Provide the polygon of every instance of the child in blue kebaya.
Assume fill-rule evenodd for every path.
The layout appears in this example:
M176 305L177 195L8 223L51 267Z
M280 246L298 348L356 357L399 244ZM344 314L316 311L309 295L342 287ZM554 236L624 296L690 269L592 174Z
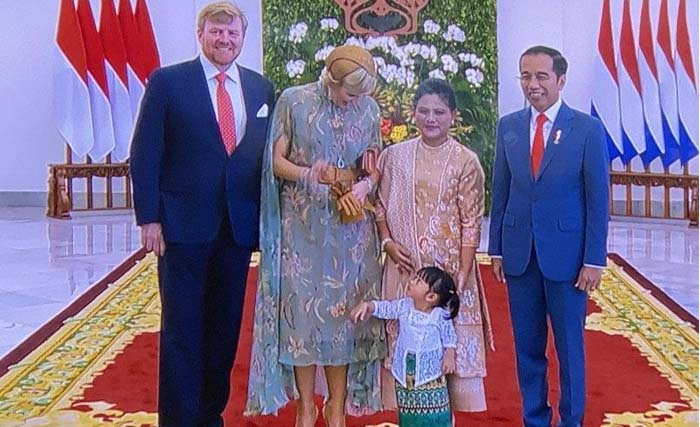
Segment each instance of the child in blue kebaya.
M450 407L450 402L445 375L455 372L455 351L457 340L452 320L459 312L459 299L454 281L449 274L437 267L426 267L419 270L408 283L406 291L406 298L389 301L365 301L356 306L351 313L351 321L357 322L367 319L370 315L384 319L397 319L399 323L399 332L392 364L392 373L396 380L396 392L400 427L451 427L453 420Z

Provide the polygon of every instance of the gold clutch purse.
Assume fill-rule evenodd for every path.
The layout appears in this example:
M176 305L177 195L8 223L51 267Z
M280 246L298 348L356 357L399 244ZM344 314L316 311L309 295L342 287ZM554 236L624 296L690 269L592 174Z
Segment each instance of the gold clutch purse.
M362 206L352 192L352 187L357 178L361 176L368 176L376 170L376 166L378 153L373 149L368 149L358 161L358 169L342 169L330 166L320 180L321 183L330 185L331 196L336 200L336 205L340 212L340 219L342 224L350 224L366 219L365 210L374 211L373 206L367 200Z

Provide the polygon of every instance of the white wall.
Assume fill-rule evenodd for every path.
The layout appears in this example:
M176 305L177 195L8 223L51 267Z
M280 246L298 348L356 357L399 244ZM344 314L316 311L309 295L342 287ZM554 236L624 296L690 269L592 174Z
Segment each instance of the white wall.
M64 146L56 127L50 99L52 63L58 0L1 0L0 5L0 123L0 193L35 192L35 200L43 200L47 175L47 164L64 162ZM523 107L523 99L517 80L519 54L533 44L545 44L560 49L570 62L570 69L564 97L572 107L588 111L591 88L594 84L593 71L601 0L498 0L499 109L502 114ZM148 0L149 7L163 63L168 64L193 57L198 51L195 30L196 13L208 0ZM239 62L259 71L262 67L262 25L260 0L238 0L250 20L246 43ZM698 1L688 0L688 19L692 36L694 59L698 61ZM641 0L632 0L633 21L638 19ZM677 0L671 0L670 20L675 23ZM618 14L623 0L612 0L614 12ZM99 0L91 0L95 14L99 15Z
M569 70L563 96L569 105L583 111L589 111L591 90L594 84L594 60L597 54L597 39L602 0L499 0L498 4L497 19L497 37L499 53L499 110L501 114L522 108L524 100L517 80L519 55L528 47L539 44L551 46L561 51L569 63ZM698 62L698 0L687 0L687 6L689 26L696 69ZM623 0L611 0L611 8L613 15L613 34L617 46ZM636 41L642 0L631 0L631 11ZM672 40L675 44L675 22L679 0L669 0L669 16L671 23ZM650 0L651 8L656 10L660 1ZM657 22L652 18L653 32L656 33Z
M20 197L20 201L25 200L33 203L43 200L46 189L48 163L61 163L65 160L64 143L56 128L50 94L52 90L52 62L59 0L1 0L0 5L0 140L0 193L37 192L36 197ZM198 52L195 27L197 13L207 0L173 0L163 1L149 0L148 4L163 64L168 64L194 57ZM241 64L260 71L262 67L261 31L261 13L259 0L241 0L240 5L250 20L245 47L239 59ZM99 0L90 0L95 16L99 16ZM0 202L13 203L6 195Z

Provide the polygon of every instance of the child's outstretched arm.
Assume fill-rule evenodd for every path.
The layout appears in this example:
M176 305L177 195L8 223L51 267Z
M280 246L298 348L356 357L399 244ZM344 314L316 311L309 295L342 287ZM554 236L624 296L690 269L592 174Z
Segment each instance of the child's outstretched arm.
M363 301L352 309L350 316L353 323L357 323L366 320L374 311L374 304L370 301Z
M381 319L398 319L400 314L410 309L410 298L397 299L399 300L385 301L380 300L372 301L365 301L359 304L350 312L350 320L356 323L367 319L371 315Z

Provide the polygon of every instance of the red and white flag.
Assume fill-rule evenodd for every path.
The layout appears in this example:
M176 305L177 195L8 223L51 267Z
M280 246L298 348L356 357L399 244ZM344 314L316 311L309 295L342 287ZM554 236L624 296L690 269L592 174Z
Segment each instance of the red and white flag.
M88 70L86 54L78 17L72 0L61 0L56 36L57 52L54 66L53 83L53 104L59 132L77 156L81 157L87 155L93 145L93 128L91 120L90 98L88 88Z
M634 157L645 150L645 145L641 81L636 54L636 46L633 33L629 0L625 0L623 8L622 25L620 37L620 45L618 62L619 78L620 109L622 128L622 159L624 164L628 164Z
M92 10L89 0L78 0L78 6L77 11L83 39L85 43L88 72L88 88L90 96L90 102L92 113L92 122L94 138L94 143L89 152L91 159L96 160L102 159L113 150L115 143L111 109L109 101L109 93L105 68L105 61L101 41L96 27Z
M152 71L160 66L160 61L159 54L149 12L147 7L146 0L137 0L134 14L137 27L142 46L142 64L145 75L144 82Z
M699 129L698 120L698 90L695 72L695 65L692 55L690 36L687 20L686 0L680 0L678 9L675 64L678 103L680 159L682 164L686 164L691 159L698 155L698 133Z
M649 0L643 0L640 20L638 57L644 116L645 151L640 155L645 166L663 154L663 131L659 95L658 74L655 56L649 4Z
M121 31L127 55L127 75L132 115L135 118L138 112L141 98L144 92L144 86L146 77L142 57L142 49L137 27L131 6L130 0L119 0L119 9L118 14Z
M618 76L615 57L610 6L610 0L603 0L598 40L598 53L595 64L595 81L591 101L591 114L601 120L605 129L610 161L620 156L622 152L622 144L619 103L618 88Z
M99 31L106 61L105 67L114 129L115 145L112 153L115 160L122 161L128 159L130 139L133 129L133 118L129 94L127 71L127 55L122 36L118 18L113 0L101 0L100 25Z
M661 0L659 12L658 24L656 41L657 45L655 52L658 76L659 93L664 141L664 153L662 157L663 164L666 168L680 158L678 142L678 117L677 92L675 78L673 51L671 39L667 0Z

